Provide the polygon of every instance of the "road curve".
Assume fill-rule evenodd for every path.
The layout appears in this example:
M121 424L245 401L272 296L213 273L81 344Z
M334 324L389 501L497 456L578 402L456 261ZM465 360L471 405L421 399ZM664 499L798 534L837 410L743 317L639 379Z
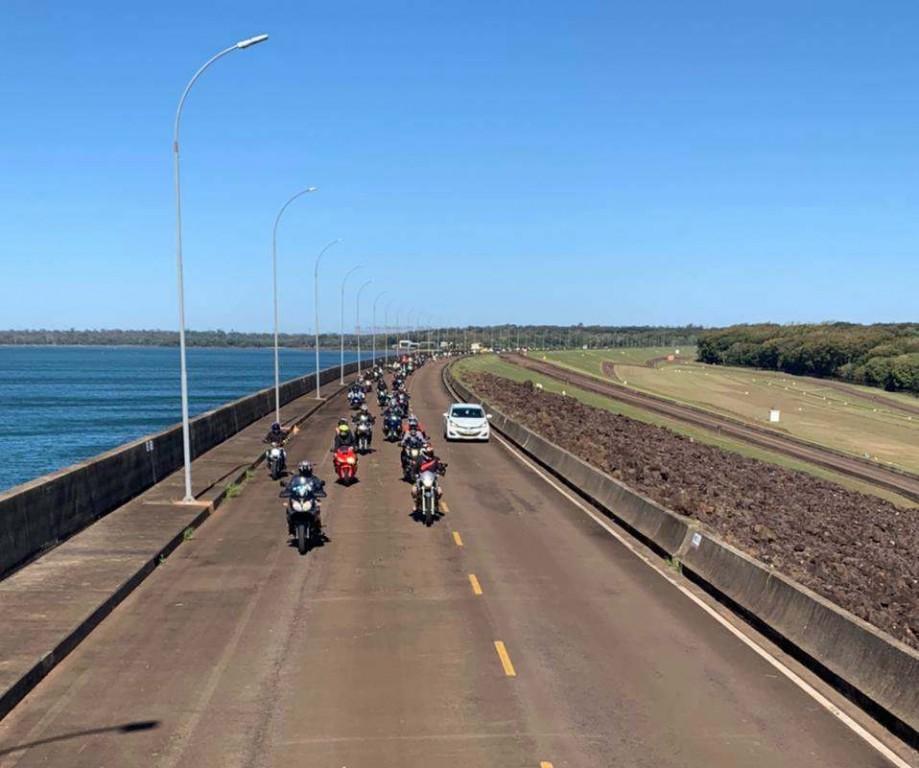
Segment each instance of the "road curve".
M909 499L919 502L919 476L878 465L869 461L847 455L762 427L742 422L732 418L603 381L595 377L517 354L507 354L502 358L528 370L543 374L574 386L696 426L703 427L740 440L815 464L896 492Z
M332 485L324 508L330 541L302 558L286 542L278 489L261 471L81 644L0 725L0 766L44 766L244 767L373 768L678 766L804 766L808 768L888 765L881 755L631 552L501 445L441 444L440 415L449 401L434 363L411 380L415 408L450 467L444 482L449 512L429 529L411 519L408 487L399 480L397 448L385 444L359 464L360 483L347 489ZM291 445L291 460L311 457L330 478L327 448L342 403L339 399L315 415Z

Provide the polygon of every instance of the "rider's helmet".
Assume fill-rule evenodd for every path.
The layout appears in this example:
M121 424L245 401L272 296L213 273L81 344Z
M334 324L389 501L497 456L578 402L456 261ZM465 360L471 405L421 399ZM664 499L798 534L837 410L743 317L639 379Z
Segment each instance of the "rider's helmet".
M369 407L366 403L361 405L360 410L361 414L364 415L369 415Z
M344 435L348 434L350 431L350 427L346 421L343 420L339 422L337 429L339 434Z
M415 430L419 428L419 421L414 415L410 415L408 419L408 425L410 430Z
M273 432L277 432L281 431L281 426L279 422L273 422L271 426L271 431Z
M299 463L297 469L300 476L307 477L311 477L313 474L313 469L312 465L309 461L305 460Z

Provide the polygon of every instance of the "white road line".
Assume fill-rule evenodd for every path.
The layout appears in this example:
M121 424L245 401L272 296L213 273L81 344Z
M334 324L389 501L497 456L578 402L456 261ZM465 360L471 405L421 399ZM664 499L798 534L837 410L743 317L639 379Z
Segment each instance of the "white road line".
M608 520L575 496L502 436L492 433L494 437L516 458L577 507L583 511L634 554L648 564L651 568L712 617L777 670L811 697L895 766L899 768L914 768L797 674L727 620L700 598L660 569L658 562L646 556Z

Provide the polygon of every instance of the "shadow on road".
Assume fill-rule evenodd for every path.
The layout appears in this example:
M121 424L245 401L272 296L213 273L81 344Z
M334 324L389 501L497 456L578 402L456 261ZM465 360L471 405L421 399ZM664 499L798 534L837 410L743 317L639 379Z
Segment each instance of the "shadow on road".
M310 551L321 548L332 541L323 531L320 535L315 537L310 540L307 551ZM290 538L288 541L288 546L296 549L298 545L296 538Z
M424 513L417 510L413 510L409 515L410 518L419 523L424 524L425 518ZM437 523L443 518L443 513L438 512L433 515L432 520L432 525Z
M146 731L153 730L160 726L160 721L153 720L127 723L120 725L71 732L9 747L0 747L0 757L21 751L53 743L108 733L129 734Z

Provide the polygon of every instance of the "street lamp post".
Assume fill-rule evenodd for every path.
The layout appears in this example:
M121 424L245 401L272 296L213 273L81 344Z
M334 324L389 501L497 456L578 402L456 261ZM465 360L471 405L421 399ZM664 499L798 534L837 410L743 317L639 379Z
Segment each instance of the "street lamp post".
M376 309L378 301L387 294L387 291L383 291L376 296L373 303L372 316L372 355L375 362L376 359L376 337L377 333L376 318Z
M314 270L314 292L315 346L315 399L321 399L320 388L319 338L320 334L319 323L319 291L318 272L321 259L325 252L334 245L340 242L340 239L336 239L327 244L320 252L316 260Z
M388 342L391 329L389 325L389 314L390 310L395 302L395 300L390 300L387 304L384 311L384 319L385 337L384 342L388 352L389 346Z
M247 48L267 40L269 35L263 34L237 42L214 55L199 68L187 84L178 103L174 124L173 156L174 160L174 179L176 210L176 250L180 351L180 375L184 468L185 492L182 502L191 503L195 501L192 489L190 433L189 421L186 353L184 291L183 263L179 136L182 111L189 92L201 75L216 61L234 51Z
M275 388L275 421L280 422L279 368L279 313L277 255L277 232L279 223L283 213L292 202L303 195L317 191L316 187L311 186L300 191L289 198L281 208L276 217L273 228L272 247L273 284L274 306L274 366Z
M348 277L356 271L362 268L362 265L357 265L347 272L342 281L341 292L341 299L340 338L340 384L345 385L344 374L344 308L345 288Z
M357 343L357 370L358 376L360 376L361 370L361 339L360 316L360 300L363 290L372 284L373 280L371 279L363 283L357 291L356 302L356 321Z

